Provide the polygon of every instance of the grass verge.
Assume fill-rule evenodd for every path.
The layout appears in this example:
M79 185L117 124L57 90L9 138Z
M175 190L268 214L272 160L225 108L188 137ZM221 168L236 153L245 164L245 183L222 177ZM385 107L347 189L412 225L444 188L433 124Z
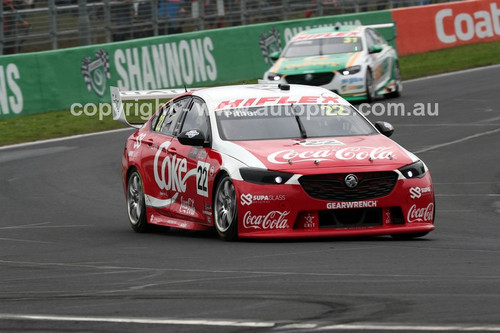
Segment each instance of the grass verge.
M486 43L480 43L460 46L452 48L420 54L402 56L400 59L400 66L403 79L408 79L466 69L491 65L500 63L500 42L490 42Z
M4 145L86 133L122 128L122 125L112 120L111 116L105 117L101 121L97 115L93 117L84 116L74 117L68 109L63 111L52 112L9 119L0 120L0 146ZM490 65L500 63L500 42L491 42L467 45L421 54L404 56L400 57L400 66L403 79L407 79ZM246 82L256 82L256 80Z

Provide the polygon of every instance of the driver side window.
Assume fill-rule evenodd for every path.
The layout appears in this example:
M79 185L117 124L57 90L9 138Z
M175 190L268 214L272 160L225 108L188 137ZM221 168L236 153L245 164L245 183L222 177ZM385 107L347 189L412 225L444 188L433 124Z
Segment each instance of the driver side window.
M367 29L365 33L366 37L367 45L369 51L371 47L377 43L373 36L370 32L371 31Z
M173 101L167 105L165 107L161 115L157 125L156 129L163 134L171 136L176 135L178 131L180 117L183 113L187 106L190 100L190 97L186 97L178 100Z
M190 130L195 129L199 130L204 133L205 137L208 137L209 127L207 110L206 109L206 104L201 101L197 99L194 99L193 103L190 109L186 114L182 128L180 132L182 132Z

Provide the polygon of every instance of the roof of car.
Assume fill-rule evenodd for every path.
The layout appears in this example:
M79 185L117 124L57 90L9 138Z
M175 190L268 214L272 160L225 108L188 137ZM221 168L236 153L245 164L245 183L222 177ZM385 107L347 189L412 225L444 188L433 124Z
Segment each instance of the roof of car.
M204 88L194 91L193 95L203 98L207 103L210 109L214 110L221 109L260 106L299 104L318 104L323 103L350 104L338 95L326 89L320 87L301 85L281 85L281 87L277 84L253 84L251 85L246 85L224 86L208 88Z
M365 27L363 26L356 26L346 25L344 26L334 26L318 28L311 29L301 32L294 37L293 40L310 39L323 38L342 37L355 36L359 36Z

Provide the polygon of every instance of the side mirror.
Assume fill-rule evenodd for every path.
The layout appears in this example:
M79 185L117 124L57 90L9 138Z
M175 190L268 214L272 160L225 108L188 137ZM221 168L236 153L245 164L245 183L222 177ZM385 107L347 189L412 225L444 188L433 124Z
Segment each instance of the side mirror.
M281 54L281 52L280 51L276 51L274 52L273 52L269 54L269 58L274 61L278 60Z
M389 137L393 134L394 130L394 128L390 123L382 121L377 121L375 124L375 126L380 133L388 137Z
M207 146L206 142L206 138L203 132L197 129L190 129L192 130L185 131L179 134L177 138L180 143L184 145L195 146Z
M372 45L369 49L369 53L371 54L376 53L380 53L382 51L383 47L381 45L375 44L376 45Z

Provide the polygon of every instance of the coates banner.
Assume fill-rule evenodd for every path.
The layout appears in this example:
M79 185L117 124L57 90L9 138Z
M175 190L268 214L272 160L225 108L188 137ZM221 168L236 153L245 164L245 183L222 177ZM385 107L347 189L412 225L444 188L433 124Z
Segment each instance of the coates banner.
M419 53L451 47L464 44L492 41L500 41L500 0L474 0L432 5L395 9L391 12L393 19L396 23L397 33L397 48L400 55Z
M244 81L262 77L264 73L272 64L269 54L282 49L286 42L299 32L307 29L326 26L372 24L391 22L391 11L379 11L364 13L321 17L226 28L155 37L114 43L34 53L4 56L0 57L0 119L57 110L69 110L74 103L110 103L109 86L118 86L121 90L163 89L169 88L210 86ZM381 32L390 39L394 35L392 27Z

